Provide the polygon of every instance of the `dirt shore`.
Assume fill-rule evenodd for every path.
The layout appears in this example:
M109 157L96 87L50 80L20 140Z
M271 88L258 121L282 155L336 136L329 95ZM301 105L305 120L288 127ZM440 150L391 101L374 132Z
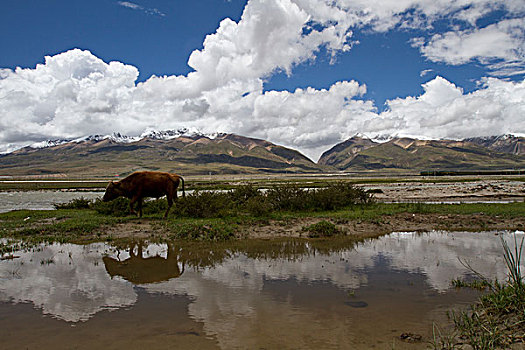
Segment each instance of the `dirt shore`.
M455 231L470 231L477 232L482 231L505 230L512 231L525 230L525 217L506 218L481 214L473 215L467 215L451 214L447 215L431 214L421 214L399 213L399 214L384 216L379 219L367 220L358 220L326 218L292 218L284 220L269 220L253 225L241 227L236 234L237 238L260 239L267 239L287 237L308 237L303 228L324 220L331 222L346 235L358 237L373 237L394 232L426 232L434 230ZM170 235L157 221L145 219L134 222L127 222L106 229L106 234L116 239L136 239L165 238Z

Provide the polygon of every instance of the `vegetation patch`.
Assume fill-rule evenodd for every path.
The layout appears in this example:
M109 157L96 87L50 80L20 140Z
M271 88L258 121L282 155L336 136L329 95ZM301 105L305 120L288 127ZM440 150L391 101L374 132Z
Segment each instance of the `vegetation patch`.
M320 221L320 222L303 227L303 231L307 233L309 238L331 237L337 235L343 234L343 231L341 230L334 224L325 220Z
M486 290L486 289L491 287L491 282L484 279L476 279L468 281L468 280L458 278L451 281L451 285L456 288L469 288L479 290Z
M306 189L294 184L287 184L275 185L264 192L250 184L244 184L228 191L195 191L183 198L179 198L175 201L172 215L189 218L217 218L240 215L247 215L259 217L266 217L273 212L286 211L319 211L336 210L352 206L372 203L372 196L364 190L349 183L338 182L329 184L322 188L312 189ZM82 198L74 200L68 203L55 206L61 209L77 209L90 208L101 214L115 216L124 216L129 215L129 200L121 197L109 202L103 202L99 199L91 201ZM165 199L144 201L143 210L145 214L155 215L164 212L167 208Z
M480 297L479 301L467 311L452 312L451 317L455 326L456 342L447 348L454 349L459 343L465 343L476 349L490 349L509 348L516 343L525 344L525 285L520 265L524 239L519 244L514 233L514 249L510 248L504 238L500 236L503 249L503 253L508 273L508 279L505 284L497 281L489 282L485 279L481 282L472 284L460 282L452 282L462 286L490 288L490 292ZM443 342L433 342L437 344L443 344Z
M55 209L88 209L92 206L92 201L83 197L79 197L81 198L76 198L66 203L54 204Z

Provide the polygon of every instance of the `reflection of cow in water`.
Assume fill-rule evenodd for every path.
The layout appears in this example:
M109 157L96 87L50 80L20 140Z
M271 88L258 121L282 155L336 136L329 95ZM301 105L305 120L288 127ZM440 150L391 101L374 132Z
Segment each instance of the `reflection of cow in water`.
M133 243L129 247L130 258L122 261L109 257L102 257L106 270L111 277L120 276L126 280L135 284L144 284L165 281L174 278L180 277L184 271L184 262L179 261L179 255L175 248L169 244L166 258L159 256L147 257L143 257L143 245L141 241L137 244ZM137 246L137 254L135 254L135 246ZM182 264L180 268L179 262Z
M135 214L133 207L134 203L137 202L139 216L142 217L142 199L145 197L152 197L157 198L167 195L168 208L165 213L164 217L167 217L169 211L173 203L177 198L177 189L180 183L182 183L183 196L185 196L184 185L184 179L179 175L162 172L143 171L141 172L136 172L117 182L111 181L108 185L105 193L103 197L104 202L109 201L121 196L126 197L130 199L130 209L131 213Z

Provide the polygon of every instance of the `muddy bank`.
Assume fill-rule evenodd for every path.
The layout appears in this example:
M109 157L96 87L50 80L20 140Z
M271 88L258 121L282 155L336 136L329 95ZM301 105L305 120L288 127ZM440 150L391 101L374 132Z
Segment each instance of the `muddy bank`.
M439 214L422 214L401 213L373 219L348 219L325 217L289 218L281 220L262 220L256 223L240 225L236 230L235 236L240 239L266 239L288 237L308 237L304 228L324 220L331 222L346 235L365 238L370 237L375 237L393 232L410 231L424 232L436 230L453 231L460 231L525 230L525 217L506 218L481 214L471 215L449 214L445 215ZM166 228L162 221L149 219L137 219L137 221L127 222L104 228L103 231L106 235L115 239L158 239L162 240L169 239L173 233Z

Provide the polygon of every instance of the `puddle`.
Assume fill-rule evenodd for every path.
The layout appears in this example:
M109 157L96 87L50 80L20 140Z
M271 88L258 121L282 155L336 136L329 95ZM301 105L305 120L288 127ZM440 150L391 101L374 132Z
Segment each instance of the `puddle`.
M469 289L455 289L450 286L452 278L473 276L457 258L468 262L475 270L491 279L506 280L500 239L494 232L476 233L430 233L396 233L356 245L342 242L332 245L318 241L289 240L265 242L241 242L222 247L187 247L175 244L139 244L118 248L102 243L81 246L70 244L39 245L30 249L11 252L19 258L0 260L0 330L3 348L145 348L211 348L234 349L261 348L341 348L364 349L372 348L421 349L431 337L433 322L446 329L448 323L445 312L453 308L463 308L477 298L480 293ZM402 333L422 336L421 342L411 343L400 340ZM511 241L510 233L499 233Z

